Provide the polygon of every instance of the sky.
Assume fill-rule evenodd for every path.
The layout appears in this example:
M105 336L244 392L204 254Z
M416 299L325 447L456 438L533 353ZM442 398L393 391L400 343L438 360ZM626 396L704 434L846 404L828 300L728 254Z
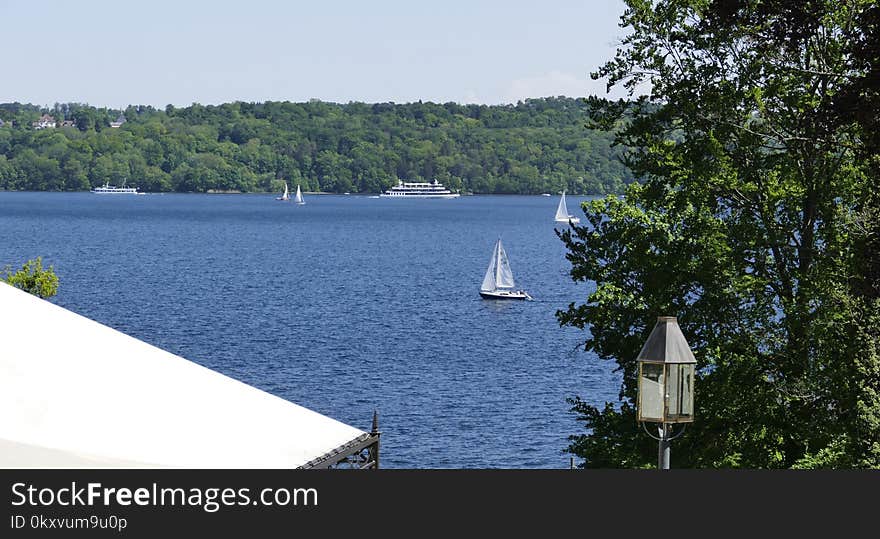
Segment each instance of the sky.
M589 73L614 56L615 46L625 32L617 26L624 7L621 0L505 0L445 0L438 2L383 0L356 1L188 0L112 0L0 0L0 102L18 102L49 106L56 103L73 102L120 109L130 104L154 106L274 101L385 102L405 103L419 101L497 104L548 96L625 96L621 90L607 94L604 81L591 81Z

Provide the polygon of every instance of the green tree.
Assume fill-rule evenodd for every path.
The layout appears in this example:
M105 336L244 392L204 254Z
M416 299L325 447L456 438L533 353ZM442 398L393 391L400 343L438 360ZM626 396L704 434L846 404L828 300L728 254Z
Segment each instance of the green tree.
M93 109L85 108L81 108L73 113L73 120L76 126L79 130L84 132L95 128L95 113Z
M878 155L865 146L868 132L858 115L841 113L841 100L869 93L852 91L857 83L877 89L876 51L858 47L871 39L862 23L874 9L873 2L809 0L802 2L671 0L628 0L621 26L631 29L614 58L594 74L634 90L649 82L651 92L634 103L594 101L594 119L605 129L620 127L616 140L628 149L625 162L643 182L629 185L624 198L611 197L584 205L587 224L559 233L567 247L574 280L594 280L597 286L586 302L556 313L560 323L591 330L583 346L603 360L615 362L623 377L619 403L598 407L578 398L571 400L587 432L572 436L568 451L585 458L585 467L642 467L656 462L656 443L638 430L634 415L636 356L658 315L676 315L698 359L695 424L676 443L674 465L685 467L880 467L880 357L877 340L879 312L876 296L856 292L854 283L867 280L862 251L871 235L865 224L878 193L871 167Z
M14 189L15 187L17 175L16 171L12 164L8 162L8 161L4 155L0 155L0 189Z
M12 272L9 265L5 269L4 281L13 286L44 299L56 295L58 287L58 279L52 266L45 270L42 265L42 256L32 260L28 260L18 271Z
M569 193L619 193L633 178L610 148L611 135L583 127L583 115L589 106L584 100L560 97L528 100L515 106L470 107L426 102L403 104L326 103L318 101L303 103L234 103L159 110L143 106L126 106L126 124L113 130L107 127L121 112L76 103L55 105L56 113L74 121L79 129L35 131L28 126L46 110L32 105L0 104L0 115L14 119L16 126L0 128L0 152L12 168L4 173L4 187L11 189L76 190L110 181L162 190L201 191L212 189L262 190L270 187L265 178L294 178L297 171L304 187L314 190L364 192L380 192L401 178L436 179L457 190L482 193L502 192L535 194L566 185ZM216 166L203 155L220 157L227 165ZM167 176L157 176L152 167L159 167Z

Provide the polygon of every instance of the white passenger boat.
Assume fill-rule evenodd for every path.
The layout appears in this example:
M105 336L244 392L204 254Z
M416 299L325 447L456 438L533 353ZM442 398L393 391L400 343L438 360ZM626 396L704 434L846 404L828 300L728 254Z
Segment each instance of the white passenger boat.
M99 194L139 194L137 188L131 187L125 187L125 182L123 182L123 186L121 187L110 185L106 183L102 186L96 187L90 190L92 193Z
M435 179L432 183L424 182L407 182L399 181L397 186L392 187L380 195L380 197L397 198L439 198L446 199L459 197L461 195L452 192L441 184Z

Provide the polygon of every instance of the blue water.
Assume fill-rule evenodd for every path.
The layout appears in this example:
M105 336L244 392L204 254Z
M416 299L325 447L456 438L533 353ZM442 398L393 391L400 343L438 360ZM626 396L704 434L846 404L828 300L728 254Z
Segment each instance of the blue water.
M594 404L616 399L620 378L605 364L576 348L586 337L581 330L558 327L554 311L585 299L591 285L571 281L564 246L554 233L557 197L478 196L449 200L393 200L354 196L309 196L304 206L274 201L274 195L192 195L104 196L87 193L0 193L0 267L40 256L55 268L61 284L55 303L191 360L356 427L369 431L373 409L380 411L383 468L568 468L567 437L581 430L565 399L577 395ZM530 303L481 300L478 290L498 236L506 248L517 283L535 298ZM583 199L568 197L570 212Z

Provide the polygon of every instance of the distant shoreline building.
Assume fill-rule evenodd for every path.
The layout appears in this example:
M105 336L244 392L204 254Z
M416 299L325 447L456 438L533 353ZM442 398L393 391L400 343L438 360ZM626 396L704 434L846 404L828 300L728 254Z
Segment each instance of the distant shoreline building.
M110 127L113 128L118 128L126 122L126 118L125 118L124 114L120 114L116 120L116 121L110 123Z
M33 129L40 129L55 128L57 123L55 117L45 114L40 117L40 119L32 123Z

